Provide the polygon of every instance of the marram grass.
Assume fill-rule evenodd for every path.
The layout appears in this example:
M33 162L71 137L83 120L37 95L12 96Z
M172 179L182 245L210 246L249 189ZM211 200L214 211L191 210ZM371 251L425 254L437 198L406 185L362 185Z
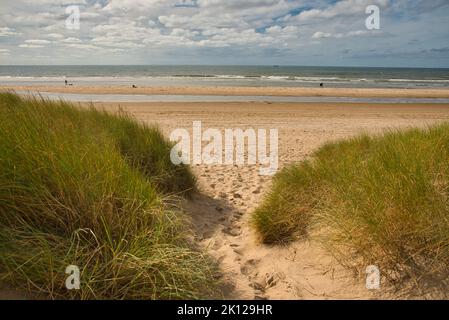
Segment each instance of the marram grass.
M27 290L52 299L176 299L209 297L215 294L213 274L215 270L209 259L189 244L185 215L166 203L176 202L173 196L194 189L194 179L188 168L171 165L169 154L171 146L157 129L139 124L124 113L113 115L92 109L81 109L64 102L53 102L37 97L22 98L12 93L0 93L0 284ZM69 291L65 286L65 268L69 265L78 265L81 272L81 289Z
M305 235L313 229L318 229L330 251L344 264L358 268L362 273L367 265L376 265L389 280L399 282L406 279L420 287L425 286L441 287L448 293L449 257L449 123L428 128L394 131L378 136L363 135L349 140L325 145L314 154L312 159L284 169L275 178L271 192L254 214L252 220L261 240L266 243L279 243L293 240Z

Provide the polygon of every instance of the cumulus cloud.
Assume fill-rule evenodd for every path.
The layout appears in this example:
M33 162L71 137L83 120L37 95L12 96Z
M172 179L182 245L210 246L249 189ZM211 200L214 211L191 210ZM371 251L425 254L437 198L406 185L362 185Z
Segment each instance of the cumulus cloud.
M43 45L51 43L51 42L47 40L35 39L31 39L29 40L25 40L25 41L26 44L30 44Z
M15 31L14 29L6 27L0 27L0 37L14 36L21 35L21 33Z
M62 41L62 42L67 43L82 43L82 39L81 41L79 38L78 38L71 37L67 38L63 40Z
M123 64L134 60L140 63L152 63L153 59L170 63L192 62L185 57L195 57L193 62L221 63L225 58L233 63L306 64L324 63L339 64L335 57L342 52L359 53L359 57L366 56L366 52L381 47L390 52L403 52L404 45L417 52L426 48L448 48L449 31L446 25L449 12L449 0L424 1L388 0L210 0L17 0L4 2L0 8L0 45L3 55L10 54L6 61L16 63L36 57L30 49L39 49L40 57L49 56L41 63L56 62L61 59L75 63L84 63L86 57L101 57L101 63L107 63L109 58L118 54L123 55ZM374 31L365 29L366 5L378 5L381 10L381 31ZM78 5L81 13L80 30L68 30L65 26L66 15L65 8L69 5Z
M338 17L341 18L354 15L360 15L364 14L366 8L370 5L376 5L384 9L389 5L389 0L342 0L344 1L339 1L334 4L322 9L312 9L303 11L295 17L291 18L291 20L303 22L308 21L319 19L330 19Z
M331 38L339 39L348 37L361 36L366 36L374 33L367 30L357 30L355 31L350 31L346 33L331 33L318 31L312 35L312 39L316 39Z
M10 50L8 49L0 49L0 55L5 56L9 56L10 54Z
M56 39L60 39L64 38L64 35L56 33L51 33L49 34L45 34L44 37L49 38Z
M18 46L21 48L42 48L45 46L40 45L30 44L22 44Z

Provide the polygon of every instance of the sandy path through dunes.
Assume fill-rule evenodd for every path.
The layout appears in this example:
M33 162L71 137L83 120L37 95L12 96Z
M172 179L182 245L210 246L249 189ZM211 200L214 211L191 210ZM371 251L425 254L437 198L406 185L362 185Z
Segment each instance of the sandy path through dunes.
M247 166L209 166L202 165L193 167L199 181L199 193L185 205L192 217L197 242L204 246L220 263L226 285L225 292L227 298L244 299L360 299L392 296L383 291L373 293L366 290L362 277L358 277L341 267L313 238L282 247L278 246L271 247L259 244L249 224L250 215L260 203L270 186L271 178L260 176L257 167ZM198 103L168 103L163 104L133 103L120 106L131 112L140 120L149 123L157 123L167 135L175 128L191 129L193 121L203 121L203 128L279 128L279 150L281 166L304 159L325 142L352 136L364 131L378 133L389 128L401 128L427 125L449 120L449 105L369 105L347 104L295 104L231 103L202 104ZM118 107L114 104L96 104L112 110Z

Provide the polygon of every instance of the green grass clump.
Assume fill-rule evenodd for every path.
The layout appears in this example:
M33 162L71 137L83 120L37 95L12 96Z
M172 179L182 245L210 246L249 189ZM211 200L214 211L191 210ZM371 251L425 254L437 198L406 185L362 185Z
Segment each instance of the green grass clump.
M54 299L168 299L201 298L215 293L213 276L214 268L208 258L189 244L185 215L172 206L177 201L173 194L187 191L194 188L194 179L188 168L171 165L169 157L171 144L165 140L158 130L137 123L124 113L113 115L92 109L81 109L64 102L53 102L37 98L21 98L15 94L1 93L0 101L0 283L29 290ZM65 287L65 270L68 265L78 265L81 271L81 290L68 291Z
M330 250L345 264L363 269L372 264L379 266L385 276L391 280L411 278L418 284L435 280L435 283L443 284L448 280L449 260L449 123L430 128L401 131L392 131L380 136L363 135L349 140L325 145L314 154L311 160L286 168L275 177L273 189L253 216L253 223L262 241L268 243L278 243L292 240L304 235L313 228L318 228Z

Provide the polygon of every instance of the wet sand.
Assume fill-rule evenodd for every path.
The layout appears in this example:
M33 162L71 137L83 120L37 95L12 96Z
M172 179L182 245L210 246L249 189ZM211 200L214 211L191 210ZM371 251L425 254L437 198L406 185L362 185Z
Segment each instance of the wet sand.
M367 88L306 88L284 87L178 87L145 87L133 88L130 86L57 86L46 85L48 86L2 86L0 83L0 90L6 90L59 93L94 94L130 94L153 95L208 95L231 96L293 96L316 97L337 97L382 98L449 98L449 89L389 89Z

